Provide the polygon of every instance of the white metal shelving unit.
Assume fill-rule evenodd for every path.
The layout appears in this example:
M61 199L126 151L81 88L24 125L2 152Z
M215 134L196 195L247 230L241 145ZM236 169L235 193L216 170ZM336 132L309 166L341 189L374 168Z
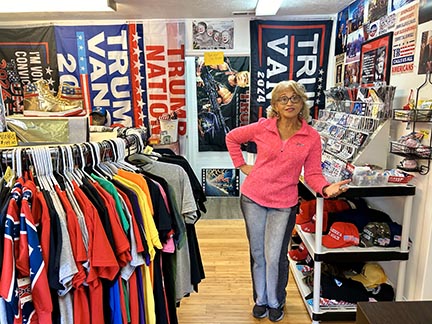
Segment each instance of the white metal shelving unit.
M316 234L304 233L298 225L297 230L314 261L313 307L308 304L304 298L308 293L308 289L303 282L301 274L294 265L296 262L291 262L291 269L295 280L311 317L313 324L324 321L355 320L356 309L352 307L330 308L324 308L320 307L321 263L363 261L382 261L399 260L399 265L396 289L396 301L402 300L405 279L406 265L409 254L408 248L409 236L410 222L413 198L415 194L415 186L409 185L394 185L375 187L357 187L351 186L349 190L340 196L348 198L359 197L405 197L401 241L401 246L397 248L383 248L375 247L369 248L353 247L334 249L329 249L322 246L323 211L324 203L324 198L302 183L309 191L314 194L317 200L316 207Z

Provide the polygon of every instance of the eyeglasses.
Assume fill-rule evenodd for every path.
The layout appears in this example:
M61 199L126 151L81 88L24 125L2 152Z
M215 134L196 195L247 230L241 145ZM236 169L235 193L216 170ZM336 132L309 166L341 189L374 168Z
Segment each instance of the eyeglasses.
M296 104L300 102L301 102L301 97L298 95L294 95L290 97L284 96L283 96L277 99L277 102L281 103L285 105L290 101L292 102L290 103Z

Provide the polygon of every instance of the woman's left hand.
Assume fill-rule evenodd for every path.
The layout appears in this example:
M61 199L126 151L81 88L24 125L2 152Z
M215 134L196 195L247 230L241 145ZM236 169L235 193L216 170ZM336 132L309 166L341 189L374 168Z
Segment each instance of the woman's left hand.
M343 180L335 183L333 183L323 189L323 193L325 198L332 198L336 197L342 193L347 192L348 188L347 184L351 182L351 181L352 180L348 179L347 180Z

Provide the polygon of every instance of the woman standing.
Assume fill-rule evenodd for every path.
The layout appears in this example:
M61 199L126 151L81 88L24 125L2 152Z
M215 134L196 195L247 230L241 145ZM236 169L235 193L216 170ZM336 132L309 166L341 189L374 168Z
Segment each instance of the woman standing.
M240 203L246 226L250 249L254 301L253 316L257 318L269 317L274 323L283 319L289 268L287 254L288 246L297 213L299 176L304 168L304 179L311 188L325 197L334 197L348 189L346 185L351 180L346 180L331 184L322 176L321 161L321 145L320 136L317 131L307 124L309 109L306 103L307 99L304 86L294 81L282 81L276 85L272 92L271 105L267 112L268 118L261 118L255 123L233 129L226 135L226 144L235 167L239 168L247 177L242 185ZM242 144L251 141L256 142L257 153L255 165L246 164L241 149Z

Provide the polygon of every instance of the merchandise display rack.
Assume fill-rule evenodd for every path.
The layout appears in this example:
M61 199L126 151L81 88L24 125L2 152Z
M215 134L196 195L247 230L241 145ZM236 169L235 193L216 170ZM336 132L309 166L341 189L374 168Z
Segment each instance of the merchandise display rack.
M292 273L312 320L314 324L322 321L355 320L356 312L356 307L337 306L325 307L320 307L321 262L380 261L388 261L393 260L400 261L399 265L396 292L396 301L402 300L405 279L406 267L406 262L409 252L408 247L410 222L413 199L416 187L408 184L404 185L392 185L376 187L364 187L350 186L348 191L340 195L340 197L350 198L359 197L404 197L404 209L401 240L401 246L397 248L382 248L374 247L370 248L352 247L333 249L328 249L322 246L323 211L324 203L324 198L306 185L305 183L301 182L315 197L316 201L316 234L304 233L298 225L297 231L314 261L313 306L308 304L305 298L310 292L308 287L303 282L301 273L295 266L295 261L290 262Z
M431 106L432 102L430 98L431 95L432 85L431 73L428 71L425 76L425 80L416 90L415 104L412 105L411 99L412 89L410 95L408 104L404 106L404 109L393 109L393 120L408 122L407 129L409 129L409 123L412 123L413 127L413 133L416 133L416 123L420 122L427 123L432 123L432 113ZM401 165L398 168L405 171L412 172L417 172L422 175L426 175L430 170L430 165L432 157L432 137L429 130L429 141L428 145L419 144L413 145L405 145L407 144L394 141L391 142L390 153L398 155L409 159L418 161L422 160L426 160L426 164L424 162L412 169L408 169Z
M400 247L368 247L352 246L344 248L326 248L322 244L324 198L313 190L300 177L300 183L304 193L309 193L316 201L315 230L314 234L303 232L300 225L296 226L297 231L313 261L313 283L311 287L304 283L302 269L297 269L295 260L290 263L291 271L310 315L313 324L323 321L354 321L356 317L357 304L342 302L336 305L321 298L321 270L322 262L329 263L395 261L399 262L395 295L396 302L403 298L406 268L406 264L409 257L409 235L412 206L416 188L401 179L395 182L390 180L390 175L386 181L370 181L366 183L355 181L352 166L372 165L384 168L387 164L387 155L391 144L389 141L391 118L393 114L392 105L395 87L388 86L384 90L385 96L380 89L358 89L358 95L373 94L363 102L334 100L340 95L344 95L351 89L330 89L326 94L327 101L326 108L320 112L318 120L314 120L313 127L320 133L323 153L322 165L324 174L328 181L333 182L352 176L353 180L349 186L349 190L340 195L341 198L396 197L404 199L401 241ZM381 102L374 100L379 98L374 94L381 92ZM305 300L311 296L313 300Z

